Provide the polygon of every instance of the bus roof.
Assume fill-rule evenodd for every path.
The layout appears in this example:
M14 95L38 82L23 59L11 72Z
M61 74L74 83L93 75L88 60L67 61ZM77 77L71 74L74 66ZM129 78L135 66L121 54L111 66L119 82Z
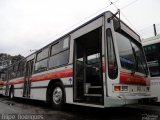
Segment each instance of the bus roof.
M160 42L160 33L159 35L145 39L142 39L142 45L144 46L154 44Z

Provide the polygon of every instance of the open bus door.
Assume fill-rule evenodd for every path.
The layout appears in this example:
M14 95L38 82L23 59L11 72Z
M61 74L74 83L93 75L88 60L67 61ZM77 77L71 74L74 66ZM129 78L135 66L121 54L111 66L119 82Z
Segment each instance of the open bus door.
M82 35L78 36L74 39L74 101L77 102L92 104L98 104L103 105L103 90L102 63L102 27L101 25L102 22L101 19L96 20L101 23L100 24L93 24L95 23L88 24L96 27L95 28L90 30L89 32L85 30L82 32L84 32ZM97 27L97 25L98 25L100 26Z
M24 81L23 96L24 97L30 98L30 93L31 81L31 77L33 69L34 60L32 59L33 60L27 61L26 66L25 74Z

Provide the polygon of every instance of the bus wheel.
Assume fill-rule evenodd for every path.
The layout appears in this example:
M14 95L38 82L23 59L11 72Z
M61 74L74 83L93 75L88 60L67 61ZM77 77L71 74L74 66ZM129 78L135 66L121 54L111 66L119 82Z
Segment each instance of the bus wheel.
M51 92L50 97L50 102L53 108L57 110L61 110L65 102L65 94L63 85L59 82L55 83L51 89L50 94Z
M12 100L14 99L14 87L11 87L9 94L9 99Z

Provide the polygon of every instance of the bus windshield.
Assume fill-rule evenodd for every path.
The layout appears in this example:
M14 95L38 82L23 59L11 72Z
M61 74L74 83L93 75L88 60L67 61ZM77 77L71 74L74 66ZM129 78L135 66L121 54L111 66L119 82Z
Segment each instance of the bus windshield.
M135 42L134 41L133 39L117 32L116 31L116 36L118 47L120 59L121 67L124 69L130 70L130 71L135 73L136 72L137 72L148 75L148 73L145 59L142 47L141 45Z

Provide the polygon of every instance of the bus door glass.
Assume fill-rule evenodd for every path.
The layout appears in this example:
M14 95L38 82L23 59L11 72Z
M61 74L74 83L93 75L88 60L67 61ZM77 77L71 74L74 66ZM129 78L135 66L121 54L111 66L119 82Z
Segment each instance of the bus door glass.
M30 97L30 90L31 82L31 78L33 67L34 60L31 60L27 62L26 65L25 75L24 82L23 95L23 97Z
M106 95L108 96L112 96L112 85L119 82L117 79L118 79L118 67L116 53L115 49L116 47L114 43L113 35L115 35L111 32L113 31L109 28L107 28L106 31L106 52L107 50L106 55L107 53L106 58L106 75L107 73L106 77L107 75L106 82Z

